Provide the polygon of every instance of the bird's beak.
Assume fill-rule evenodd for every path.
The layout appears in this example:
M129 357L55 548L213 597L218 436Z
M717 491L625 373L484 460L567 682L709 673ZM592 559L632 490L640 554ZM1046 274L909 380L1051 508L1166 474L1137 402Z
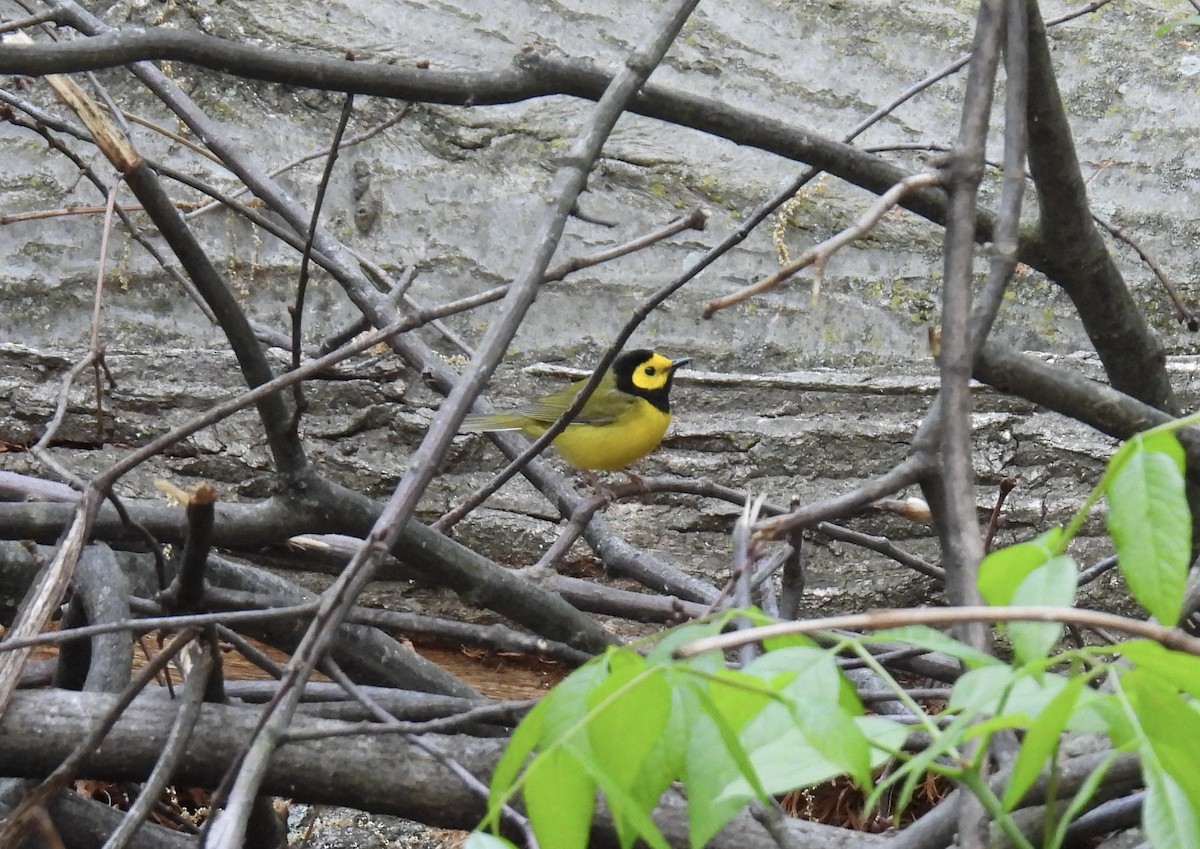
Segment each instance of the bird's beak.
M672 373L680 367L692 362L693 358L691 357L682 357L671 361L670 369Z

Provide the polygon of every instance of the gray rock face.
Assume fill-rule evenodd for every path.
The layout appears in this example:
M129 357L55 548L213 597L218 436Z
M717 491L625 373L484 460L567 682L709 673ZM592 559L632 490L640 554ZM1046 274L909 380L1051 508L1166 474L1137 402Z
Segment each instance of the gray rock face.
M764 225L650 317L632 342L696 357L695 370L680 377L672 436L642 471L705 476L786 499L815 499L850 487L901 458L936 384L925 333L939 315L941 230L909 212L890 213L875 231L831 259L815 299L805 277L704 321L703 304L773 270L783 249L793 257L857 219L873 198L830 177L807 186L773 228ZM395 274L415 265L412 297L428 306L509 281L527 245L551 171L591 104L551 96L508 106L469 108L417 105L398 123L344 151L330 186L323 221L330 231ZM585 256L638 236L700 205L712 213L707 228L571 276L541 293L492 389L498 403L528 396L552 380L518 370L536 361L587 367L645 295L667 282L800 171L803 165L644 117L622 118L579 206L593 221L572 220L558 258ZM972 28L971 9L916 3L835 2L703 4L652 81L743 106L835 138L914 83L965 53ZM1197 47L1174 36L1155 37L1163 13L1147 6L1112 6L1052 29L1052 45L1096 210L1136 238L1180 282L1200 274ZM115 3L105 11L108 22L158 24L335 56L350 49L360 61L475 69L504 67L526 46L615 68L648 25L643 4L548 5L510 1L470 6L415 3L276 4L255 2ZM110 254L102 327L119 387L110 392L103 445L96 439L84 387L76 390L61 453L69 466L84 473L237 389L239 376L220 335L142 250L118 230ZM18 445L35 437L51 413L58 378L87 342L101 216L79 215L22 221L0 228L0 340L0 440ZM378 497L391 489L438 401L417 376L384 358L358 361L339 379L313 383L305 434L315 462L331 476ZM1096 479L1112 442L1030 406L980 392L976 425L980 509L987 509L1000 477L1017 478L1001 542L1019 538L1065 518ZM175 64L169 70L267 169L327 145L341 97L238 80ZM234 215L218 209L190 220L250 313L268 325L285 328L299 263L294 251ZM673 495L611 508L609 515L629 537L694 572L714 575L726 566L732 507ZM153 475L212 479L234 497L267 493L267 458L249 414L202 433L126 486L146 495ZM922 600L931 586L875 556L819 539L812 548L812 605L842 609ZM0 126L5 214L102 202L87 185L68 195L77 171L25 130ZM961 74L930 87L859 139L915 172L957 135ZM1035 273L1019 275L995 332L1009 344L1061 356L1087 347L1065 296ZM458 533L472 544L500 536L513 563L530 563L553 534L556 516L523 484L514 482ZM470 437L459 444L422 506L425 519L438 514L500 462L486 442ZM1152 276L1126 247L1113 243L1123 270L1172 354L1191 352ZM318 272L309 289L307 335L316 343L356 314L336 286ZM233 182L219 167L150 129L134 127L143 150L228 190ZM121 105L163 125L173 120L120 70L99 74ZM932 557L934 550L927 528L877 514L861 525ZM349 134L355 136L398 115L402 104L360 97ZM476 340L496 312L487 306L446 322L462 339ZM296 195L311 198L321 164L310 160L281 177ZM0 453L0 469L33 470L26 454ZM55 109L43 85L19 94ZM1183 357L1178 378L1185 394L1195 383ZM759 384L729 379L737 375L775 379ZM985 198L996 194L995 176L987 176Z

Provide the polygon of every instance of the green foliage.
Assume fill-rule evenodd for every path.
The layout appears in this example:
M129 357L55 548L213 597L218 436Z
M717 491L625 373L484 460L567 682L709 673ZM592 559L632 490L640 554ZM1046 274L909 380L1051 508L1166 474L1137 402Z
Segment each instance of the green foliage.
M1014 652L1011 664L976 650L935 629L913 625L861 637L836 636L833 648L822 648L799 634L766 640L764 653L741 669L730 669L719 651L677 658L679 648L722 631L735 616L760 624L770 621L758 610L743 610L674 629L643 653L616 647L575 671L525 717L494 773L488 815L467 849L500 849L510 844L498 837L501 808L520 794L540 845L575 849L587 846L598 791L604 795L622 847L668 845L650 816L664 791L678 781L688 800L691 847L703 847L746 803L846 775L867 794L867 807L889 800L897 816L929 773L945 776L976 795L1014 846L1031 847L1010 816L1054 761L1064 731L1107 734L1114 753L1045 824L1041 846L1062 847L1070 820L1085 809L1118 752L1138 752L1145 780L1144 831L1155 849L1183 849L1200 843L1200 658L1144 639L1057 652L1063 625L1056 621L1009 621L1002 624ZM1064 609L1074 604L1078 568L1066 549L1099 497L1108 499L1108 526L1132 597L1163 624L1174 625L1180 616L1193 532L1183 486L1183 451L1172 432L1182 421L1132 438L1115 453L1101 482L1070 525L988 555L979 568L979 590L989 605ZM870 652L881 644L913 646L950 655L965 666L944 710L935 716L914 702ZM909 709L929 743L915 754L903 747L912 729L886 718L868 715L837 664L837 655L849 652L864 661ZM980 763L992 735L1007 729L1020 731L1020 748L997 796Z
M1159 433L1153 436L1138 436L1126 443L1122 450L1133 446L1133 450L1114 475L1106 475L1105 493L1109 503L1108 524L1119 558L1119 567L1134 597L1163 624L1174 625L1179 620L1191 550L1191 518L1184 490L1183 449L1172 433Z
M1161 37L1166 35L1179 28L1186 27L1200 27L1200 15L1192 15L1182 19L1164 24L1155 31L1155 35Z

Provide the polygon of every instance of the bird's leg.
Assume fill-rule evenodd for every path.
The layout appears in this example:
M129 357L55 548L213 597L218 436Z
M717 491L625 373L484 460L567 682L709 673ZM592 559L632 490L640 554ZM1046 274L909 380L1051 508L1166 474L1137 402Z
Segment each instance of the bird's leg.
M628 478L625 484L611 485L601 480L599 476L590 470L579 470L586 485L590 486L598 497L602 498L605 502L605 507L618 499L648 492L649 489L644 479L635 473L627 470L620 470Z
M628 479L629 484L637 488L637 492L630 494L639 494L648 492L648 486L643 478L630 470L624 469L622 471Z

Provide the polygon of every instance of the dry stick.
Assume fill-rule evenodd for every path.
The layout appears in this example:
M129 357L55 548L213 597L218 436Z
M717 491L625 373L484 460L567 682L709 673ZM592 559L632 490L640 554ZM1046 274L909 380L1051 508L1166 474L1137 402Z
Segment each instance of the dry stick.
M702 314L705 319L711 319L716 312L737 304L753 296L770 290L808 266L814 266L816 279L819 280L826 262L838 250L869 232L886 213L898 205L906 195L914 191L942 185L945 176L940 172L928 172L910 176L902 180L883 193L853 225L821 243L809 249L798 258L762 280L728 295L713 299L706 306Z
M1006 7L1008 18L1004 51L1006 80L1003 180L988 277L980 293L969 327L969 345L971 360L977 359L1002 305L1005 292L1016 268L1020 231L1020 214L1025 193L1027 144L1027 100L1029 81L1028 34L1025 20L1017 20L1017 15L1024 12L1026 0L1014 0L1013 4ZM1111 0L1099 0L1100 6Z
M234 351L248 384L255 386L270 380L272 373L240 307L145 163L129 141L71 81L48 76L48 80L83 120L106 156L125 177L132 190L143 204L213 310ZM298 438L288 432L286 411L281 398L267 397L258 401L258 410L278 472L291 479L298 479L306 473L308 465Z
M347 94L345 99L317 188L309 226L302 251L295 302L290 310L292 322L291 332L292 346L291 370L300 367L302 352L302 333L305 299L309 277L309 269L315 240L326 193L338 155L340 145L353 110L354 94ZM297 383L292 386L294 408L291 430L298 435L301 418L307 405L304 397L302 383Z
M208 558L212 548L212 537L215 520L215 503L218 497L217 490L207 483L201 483L186 500L185 514L187 522L187 533L180 560L179 572L171 587L164 591L162 600L167 607L192 612L199 611L205 589L204 579Z
M1093 214L1093 220L1108 231L1116 239L1129 245L1152 271L1166 292L1175 308L1177 321L1184 323L1192 333L1200 330L1200 317L1194 309L1188 306L1178 289L1151 255L1136 241L1115 224Z
M343 140L339 149L344 150L369 140L377 135L402 121L412 109L412 103L406 103L396 114L361 133ZM269 173L270 178L277 177L307 162L330 156L331 149L325 148L298 157L278 167ZM226 205L225 201L217 201L201 206L187 214L186 218L193 218ZM234 199L250 190L244 186L230 191L229 197ZM200 152L224 165L221 159L206 149L200 148Z
M1092 0L1092 1L1077 9L1065 13L1053 19L1049 19L1044 23L1048 27L1052 27L1096 11L1114 1L1112 0Z
M27 637L42 631L66 590L80 552L90 536L91 522L102 499L103 490L90 486L85 492L71 526L64 535L62 543L54 559L39 574L38 579L30 589L8 636L14 638ZM137 154L121 134L115 131L95 103L85 96L77 84L66 78L53 75L45 78L64 101L80 116L110 160L132 167L137 161ZM30 654L31 649L20 649L0 656L0 715L7 708L23 667ZM13 33L7 40L29 43L29 38L22 33Z
M155 806L162 792L171 781L175 769L182 760L203 706L206 689L214 668L214 656L204 648L187 675L178 712L163 746L163 751L153 769L142 786L138 797L126 814L118 829L111 834L101 849L124 849Z
M947 170L950 211L946 231L940 371L942 416L940 486L941 512L935 510L947 576L947 594L952 604L976 603L975 570L984 553L976 514L971 447L969 380L973 369L969 331L977 194L983 167L982 161L1002 36L1002 1L988 0L980 5L958 140ZM990 641L983 630L976 628L962 635L973 646L985 650Z
M257 622L306 616L316 612L318 601L268 609L139 618L42 633L27 637L9 637L0 643L0 654L37 646L53 645L109 633L127 631L144 633L163 629L175 631L184 628L197 628L215 624L232 624Z
M250 185L273 205L294 227L301 228L300 218L289 199L278 191L278 187L261 179L255 170L247 164L243 155L229 144L218 129L168 80L152 66L141 64L132 69L202 137L210 140L211 144ZM353 299L372 317L377 318L382 314L392 315L390 303L385 311L372 288L359 285L360 278L349 271L350 265L342 266L335 262L333 266ZM104 28L97 19L89 15L75 4L68 0L59 6L65 18L78 28L92 32ZM419 344L398 342L396 346L407 358L429 363ZM336 242L322 234L320 243L324 252L340 260L345 253Z
M104 280L108 246L117 189L115 184L108 193L94 293L89 348L84 358L64 376L55 412L42 436L30 450L37 459L81 491L85 485L83 481L60 464L47 452L65 418L68 406L70 389L75 379L87 366L95 366L103 356L103 349L99 342L99 332ZM96 402L98 410L101 403L101 391L99 385L99 371L96 375Z
M366 317L361 315L357 319L353 319L341 328L333 330L329 336L324 340L316 350L318 356L322 355L336 349L349 341L361 333L370 331L372 327ZM404 269L398 280L394 282L389 278L385 278L385 282L389 285L388 297L395 305L415 280L417 272L416 264L408 264ZM438 326L441 322L435 322L434 327Z
M38 24L47 23L55 20L58 14L56 9L51 8L43 12L32 15L29 17L6 23L0 23L0 34L11 32L38 25Z
M54 209L47 209L30 212L0 215L0 226L31 221L37 221L65 217L85 215L90 216L106 212L106 206L79 206ZM139 205L123 205L122 209L128 212L136 212L143 211ZM26 126L21 123L17 126Z
M500 624L481 625L417 614L376 608L355 606L347 615L346 622L413 634L430 636L464 645L488 648L497 652L517 652L551 657L559 661L579 666L593 656L554 640L521 632ZM212 610L271 609L278 604L278 597L268 594L209 587L204 596L205 606ZM150 607L137 607L140 612L157 611L158 605ZM280 677L271 666L271 675Z
M71 782L87 757L102 743L105 737L137 695L141 692L178 652L196 636L196 629L189 628L178 634L145 666L123 691L100 722L62 763L33 790L29 792L8 817L0 823L0 846L18 846L29 823L30 811L48 806L53 798Z
M1009 476L1001 479L996 498L988 519L983 544L984 553L990 553L995 536L999 528L1001 518L1003 514L1003 506L1008 496L1017 485L1017 479Z
M940 370L941 391L940 475L924 484L937 520L948 599L952 605L979 604L981 599L975 582L984 548L976 513L972 448L970 383L974 358L970 335L973 268L979 183L982 177L989 119L1004 32L1004 9L1022 5L1018 0L984 0L980 3L955 153L951 155L946 171L949 202L945 238ZM981 801L964 793L959 808L959 837L961 849L984 849L987 841L987 819ZM982 623L972 622L959 627L959 638L981 651L990 651L991 636ZM971 757L980 744L975 740L964 745L964 755Z
M240 153L229 145L214 126L153 67L140 64L133 69L203 137L208 139L236 171L296 227L300 226L287 198L282 196L274 185L260 179L256 172L246 166ZM627 543L617 538L600 523L594 523L588 528L589 541L594 547L601 546L607 559L623 564L642 581L646 580L642 561ZM326 257L326 267L345 285L350 296L369 315L378 321L380 315L394 315L390 303L385 311L369 287L361 287L347 266ZM692 598L705 597L716 592L693 579L679 581L663 576L653 563L645 563L652 585L667 588ZM393 346L408 360L418 362L422 369L431 369L442 384L452 385L444 366L430 357L428 353L415 339L409 342L397 341ZM100 24L72 3L66 2L62 7L74 26L88 30L95 30ZM556 478L544 477L540 484L544 491L550 487L556 500L564 498L564 488ZM338 258L344 253L338 244L324 237L321 243L326 254ZM184 175L174 174L175 178L188 182ZM708 263L702 260L696 271ZM166 168L158 166L165 173L169 173ZM710 254L709 261L717 254Z
M547 209L506 298L502 317L490 326L471 365L441 407L429 432L413 455L408 468L361 549L332 587L322 595L321 608L289 664L282 698L264 711L265 720L253 739L230 792L228 804L210 832L212 849L237 849L243 844L251 800L257 795L271 755L293 715L301 693L300 684L322 656L334 632L373 573L379 558L392 548L448 448L462 420L506 350L535 295L574 202L586 183L586 176L624 107L659 63L695 5L695 0L682 0L654 31L644 48L631 56L593 111L592 121L571 149L555 176L551 191L554 203Z
M346 619L348 623L370 625L375 627L399 630L407 634L425 635L453 641L458 644L484 647L500 653L517 652L548 657L577 667L590 659L591 655L560 642L524 633L500 624L481 625L447 619L376 608L355 607Z
M760 521L755 528L756 537L764 540L781 539L796 530L804 528L827 518L847 515L867 507L874 501L904 488L921 480L935 468L933 460L925 453L911 455L887 472L848 492L842 493L815 504L807 504L786 514Z
M282 375L212 407L200 416L160 436L120 460L97 480L108 486L137 466L174 444L203 429L302 380L314 375L401 332L424 323L428 318L415 317L403 319L357 339L335 352L309 362L300 368ZM440 315L435 309L428 314Z
M1 644L0 649L7 648L13 640L27 638L41 631L65 590L78 555L90 535L90 529L102 500L102 493L109 491L113 483L133 468L195 432L230 415L243 407L267 397L290 384L383 340L402 329L405 322L401 321L356 341L342 350L321 358L208 410L205 414L153 440L116 463L97 478L85 491L63 543L48 567L39 573L39 579L27 596L35 602L23 610ZM31 649L22 648L10 653L0 653L0 713L10 698Z
M103 194L107 194L108 188L96 174L91 165L52 134L49 130L70 135L93 144L95 139L88 133L66 122L60 121L26 101L11 96L0 90L0 100L29 115L36 123L28 124L13 117L10 122L36 132L46 140L47 144L67 157L89 180ZM144 211L140 205L117 206L117 212L130 235L188 295L210 322L216 323L215 315L190 280L175 266L169 263L154 243L150 241L128 214L133 211Z
M938 580L944 580L944 570L920 557L902 549L888 538L869 534L825 521L814 521L812 516L822 513L831 518L845 518L862 512L862 505L848 511L843 507L837 510L821 511L819 504L806 508L807 522L815 531L832 539L845 542L877 552L907 567ZM745 491L705 480L666 477L643 479L644 492L680 492L718 499L739 505L745 504L749 496ZM787 516L798 508L794 502L788 509L765 501L760 513L771 516ZM625 485L612 488L619 498L624 495Z
M66 45L38 45L36 49L18 47L0 54L0 68L16 73L46 73L133 64L132 71L154 88L233 169L246 180L245 161L232 162L226 140L209 134L216 129L147 60L156 58L181 60L249 78L317 88L460 105L507 103L553 93L565 93L595 99L603 92L609 76L590 66L533 55L521 55L518 65L498 71L448 72L392 66L366 66L282 50L268 52L195 33L150 30L118 32L108 40L86 39ZM899 170L793 126L741 109L655 86L647 86L631 110L791 158L820 162L822 167L874 192L881 192L905 176ZM57 7L60 21L92 35L112 30L70 0L61 0ZM912 198L910 208L935 221L945 221L944 196L928 192ZM284 198L252 174L247 182L273 205ZM1033 262L1040 246L1033 236L1027 244ZM1103 4L1095 3L1062 18L1085 13ZM988 238L989 225L980 228L980 238Z
M642 479L640 483L624 483L611 487L607 497L595 496L582 500L570 516L569 522L537 564L522 571L535 579L544 576L566 552L583 531L594 514L609 502L648 493L669 492L699 495L745 506L749 497L744 491L705 480L670 477ZM943 569L899 547L888 538L856 531L824 520L858 514L873 501L865 498L856 490L830 501L819 502L805 507L799 527L811 526L813 530L830 538L872 550L922 574L940 581L946 577ZM790 515L789 510L765 501L759 510L762 514L785 517ZM727 585L720 594L709 601L709 609L716 609L729 589ZM913 478L906 483L883 485L904 487L919 478L919 472L913 472ZM777 539L780 535L772 532L763 539ZM789 559L776 565L786 567L794 562ZM761 535L764 523L759 522L757 530ZM788 536L794 536L799 532L793 529Z
M1057 622L1091 628L1105 628L1155 641L1170 649L1200 656L1200 639L1175 628L1109 613L1066 607L994 606L965 606L961 607L883 610L762 626L745 631L727 633L690 642L676 649L675 658L687 659L708 651L721 651L779 636L825 632L838 630L875 631L913 625L954 625L966 622L1011 622L1016 621Z
M409 743L425 751L454 774L464 785L474 792L486 803L489 797L489 787L454 758L450 757L417 733L408 732L403 735ZM404 724L381 706L348 677L342 669L331 659L327 659L322 665L333 680L372 714L386 727L395 728ZM527 818L518 812L509 803L501 805L501 817L524 836L524 844L532 849L537 849L538 844ZM421 729L421 733L430 733L425 729Z
M790 817L783 809L779 801L771 796L767 802L755 801L750 804L749 809L752 817L764 827L779 849L804 849L811 844L791 832L787 826Z
M186 137L148 119L122 109L119 113L130 122L140 125L186 148L218 165L222 165L220 159L202 145L197 143ZM188 217L197 214L202 207L191 210ZM206 204L209 208L215 204Z
M424 720L399 720L394 717L392 722L383 723L379 722L342 720L342 727L328 727L287 731L283 738L287 742L350 736L405 734L403 735L470 733L465 727L478 723L515 726L525 714L537 704L537 699L501 702L467 709L450 715Z
M231 644L233 648L247 660L277 680L281 679L283 674L283 668L268 655L240 634L225 625L216 625L216 634L219 639Z
M748 498L743 506L743 511L736 523L733 532L733 560L729 582L732 586L734 605L747 609L751 604L751 575L754 565L761 556L761 548L752 535L752 528L756 521L765 499L765 494L752 499ZM741 647L739 652L741 665L745 667L753 661L757 654L753 645L748 644ZM735 630L745 630L752 626L748 620L740 617L734 621Z
M659 229L620 245L586 256L571 258L547 270L542 281L542 285L564 279L570 273L627 255L688 229L702 230L709 216L708 211L697 207L687 215L670 223ZM512 476L501 478L503 472L464 501L464 507L456 509L440 519L433 527L444 532ZM505 284L458 300L461 312L500 300L509 292L509 285ZM473 356L475 350L463 342L460 337L441 322L432 321L431 326L467 356ZM383 270L358 252L352 251L364 269L383 279L388 278ZM417 312L421 312L421 306L415 299L401 293L405 305ZM452 515L456 517L446 525L441 525ZM457 515L459 509L463 509L462 517ZM486 494L478 495L485 490Z
M87 98L73 81L51 75L47 80L81 117L106 156L126 178L129 185L155 219L163 233L216 313L237 356L248 383L256 385L266 382L272 375L239 306L159 185L127 138L108 121L94 102ZM269 447L280 472L294 476L302 474L308 465L297 439L287 437L285 412L281 400L267 397L259 400L259 413L264 423ZM24 37L18 34L9 38Z

